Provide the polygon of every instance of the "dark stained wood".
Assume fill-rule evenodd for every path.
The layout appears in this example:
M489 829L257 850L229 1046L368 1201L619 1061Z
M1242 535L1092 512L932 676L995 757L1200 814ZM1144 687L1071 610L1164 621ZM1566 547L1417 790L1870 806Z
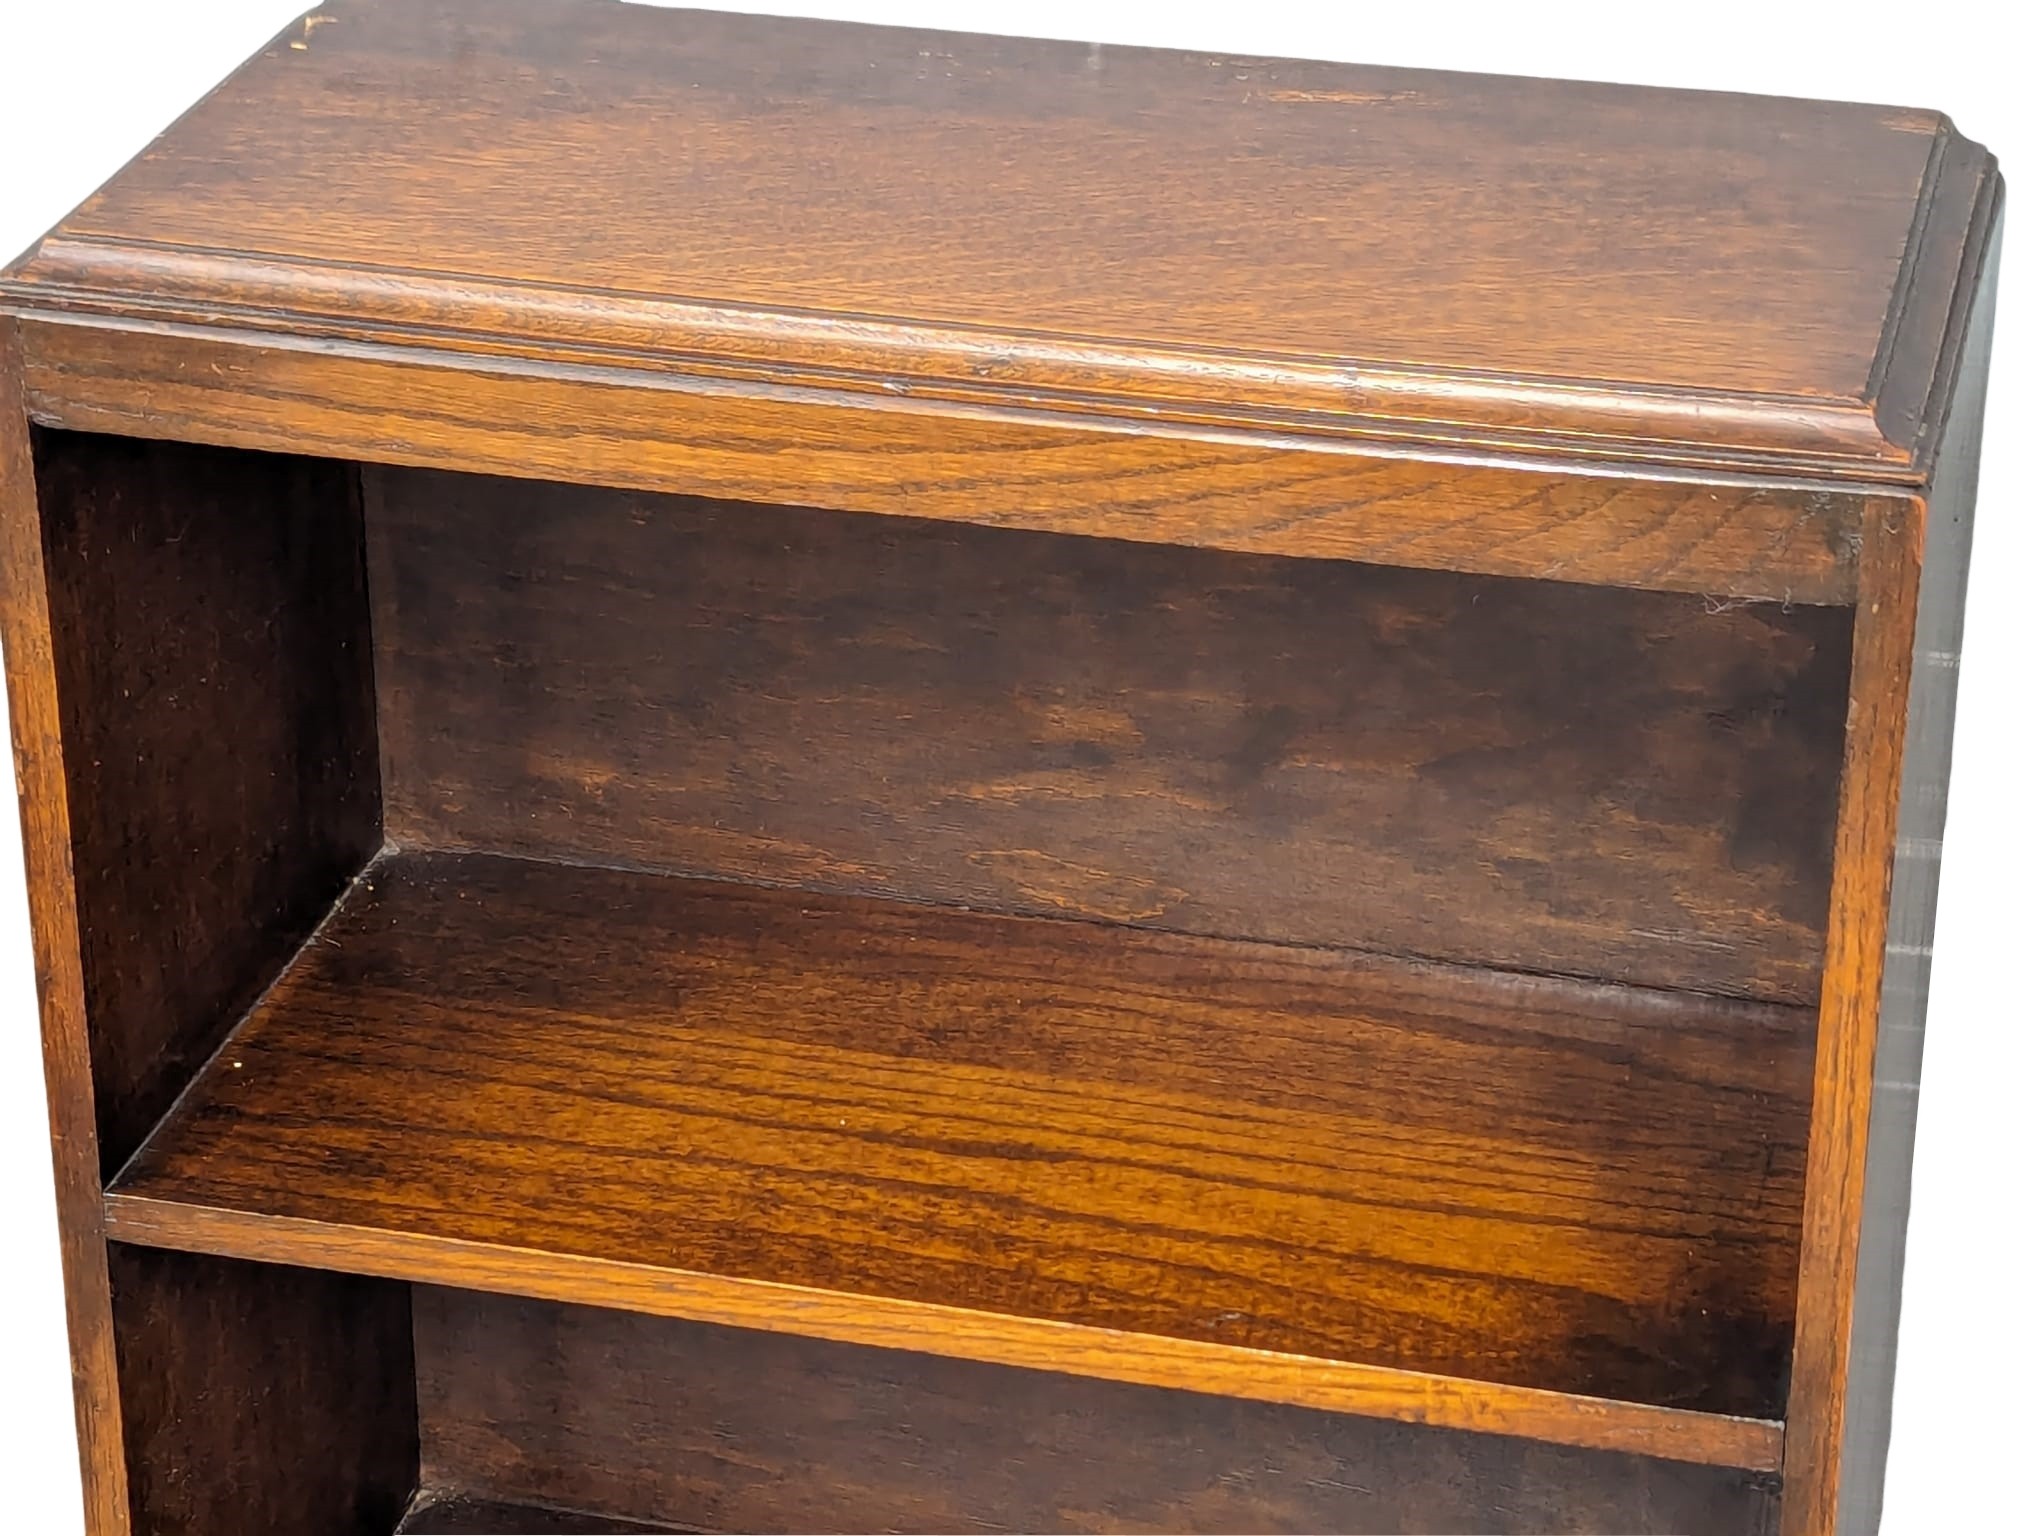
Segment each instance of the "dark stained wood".
M180 329L133 333L39 317L22 321L26 393L35 419L55 426L463 470L850 510L1265 553L1828 604L1852 601L1864 495L1855 489L1730 479L1670 480L1367 456L1305 437L971 408L621 370L479 359L423 348L372 348Z
M417 1482L418 1437L408 1287L392 1282L115 1245L110 1250L133 1536L385 1536Z
M604 1516L562 1511L542 1506L476 1499L457 1492L422 1491L397 1528L397 1536L413 1533L442 1533L446 1536L603 1536L629 1536L633 1533L675 1531L683 1528L619 1520Z
M510 1499L573 1504L699 1529L739 1531L1084 1531L1670 1533L1761 1536L1775 1529L1775 1483L1758 1475L1400 1425L1319 1412L565 1306L420 1287L415 1299L424 1475Z
M1866 1536L1878 1517L1938 829L2002 190L1992 158L1935 113L723 17L577 0L340 0L302 19L0 278L0 589L91 1536L613 1516L929 1526L1476 1526ZM407 1282L470 1288L419 1334L443 1471L416 1502ZM491 1317L531 1371L490 1375L479 1340Z
M8 699L52 1141L67 1325L69 1330L85 1518L90 1536L123 1536L128 1503L101 1194L100 1164L73 863L71 809L65 781L66 746L59 704L48 586L28 424L21 393L16 325L0 316L0 639L4 639Z
M758 1283L858 1299L892 1316L927 1308L925 1347L971 1354L974 1313L1094 1331L1083 1342L1106 1375L1150 1335L1200 1346L1257 1395L1307 1395L1259 1351L1727 1414L1776 1415L1789 1343L1812 1017L1808 1011L1419 967L1332 952L1191 939L478 856L410 856L377 865L115 1186L116 1233L174 1239L177 1206L409 1240L505 1246L674 1273L700 1277L707 1315L740 1321ZM460 1284L461 1250L445 1249L443 1280Z
M1927 496L1898 503L1868 532L1869 568L1879 580L1858 616L1860 702L1851 732L1830 958L1831 993L1824 1005L1801 1284L1805 1317L1794 1367L1787 1529L1795 1536L1871 1536L1879 1527L1890 1426L1906 1230L1940 862L1996 287L1997 211L1993 206L1968 313L1961 367L1949 400L1946 445Z
M68 220L17 272L10 292L22 304L411 345L419 341L544 358L594 355L622 369L720 367L839 387L960 395L1058 409L1274 420L1392 438L1916 478L1912 440L1886 437L1929 390L1937 342L1952 285L1923 241L1960 242L1963 221L1931 215L1975 197L1980 158L1935 114L1881 108L989 38L549 0L489 4L341 0L286 33Z
M347 465L52 432L35 439L58 699L62 716L86 1008L102 1171L116 1171L382 841L358 490Z
M1817 1001L1849 643L1847 613L1312 562L425 473L370 471L368 501L387 826L399 846L490 849L1210 933L1348 946L1806 1003Z

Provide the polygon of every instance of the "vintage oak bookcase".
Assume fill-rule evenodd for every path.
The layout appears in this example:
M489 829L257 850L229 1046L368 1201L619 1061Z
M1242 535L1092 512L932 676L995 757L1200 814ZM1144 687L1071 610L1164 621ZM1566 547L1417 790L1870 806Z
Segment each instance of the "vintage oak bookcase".
M1928 112L955 36L557 0L348 0L296 23L11 268L0 285L1 586L92 1536L600 1529L1869 1532L1877 1524L1935 873L1984 385L2000 186L1991 157Z

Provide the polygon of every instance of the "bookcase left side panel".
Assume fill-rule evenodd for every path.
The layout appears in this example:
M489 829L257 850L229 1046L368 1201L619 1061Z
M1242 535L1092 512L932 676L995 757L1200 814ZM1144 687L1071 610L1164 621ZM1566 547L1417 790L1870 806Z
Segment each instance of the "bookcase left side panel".
M0 319L0 624L4 632L90 1536L177 1536L290 1528L319 1536L390 1530L416 1476L407 1292L296 1272L252 1274L219 1261L109 1248L103 1231L102 1190L381 845L381 809L357 467L340 462L47 430L29 419L11 321ZM254 1425L278 1454L261 1466L232 1453ZM337 1408L363 1411L343 1432ZM314 1444L339 1432L360 1444Z

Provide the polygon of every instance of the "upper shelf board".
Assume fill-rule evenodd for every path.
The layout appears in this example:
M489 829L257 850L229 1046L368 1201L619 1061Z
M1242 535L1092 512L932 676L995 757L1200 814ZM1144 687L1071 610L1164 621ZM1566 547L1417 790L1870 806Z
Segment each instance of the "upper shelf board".
M1048 42L648 8L602 0L341 0L296 22L0 278L0 308L153 329L169 324L681 376L717 375L959 405L1306 435L1401 453L1490 453L1908 486L1924 481L1997 185L1993 161L1936 114L1888 108Z

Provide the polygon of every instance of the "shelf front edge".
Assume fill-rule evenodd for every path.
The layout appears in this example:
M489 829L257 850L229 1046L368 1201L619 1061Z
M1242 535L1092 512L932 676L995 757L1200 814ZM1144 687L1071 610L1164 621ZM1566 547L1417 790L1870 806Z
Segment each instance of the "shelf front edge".
M1508 459L1400 457L1297 436L1144 420L1110 420L713 378L187 326L131 327L105 318L21 316L24 390L32 417L45 426L379 462L1277 555L1813 604L1852 602L1863 514L1880 489L1692 475L1584 464L1561 468Z
M1777 1423L1335 1361L893 1299L852 1295L577 1256L158 1200L114 1191L106 1197L106 1233L113 1240L190 1252L521 1296L1150 1386L1245 1398L1421 1425L1767 1473L1781 1465L1783 1426Z

